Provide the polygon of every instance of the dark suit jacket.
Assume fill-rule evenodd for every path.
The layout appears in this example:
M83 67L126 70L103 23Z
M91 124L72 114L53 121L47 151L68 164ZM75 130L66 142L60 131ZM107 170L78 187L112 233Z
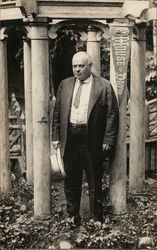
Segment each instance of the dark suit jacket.
M89 150L92 156L97 155L102 151L102 144L104 143L109 144L115 146L118 130L118 122L119 114L117 100L115 94L111 85L106 79L94 76L93 75L93 80L89 102L88 113L88 140ZM75 77L71 77L62 81L58 89L57 94L56 103L54 111L53 119L52 134L52 141L56 140L61 141L61 154L63 157L67 139L67 130L70 117L70 114L72 98L75 81Z

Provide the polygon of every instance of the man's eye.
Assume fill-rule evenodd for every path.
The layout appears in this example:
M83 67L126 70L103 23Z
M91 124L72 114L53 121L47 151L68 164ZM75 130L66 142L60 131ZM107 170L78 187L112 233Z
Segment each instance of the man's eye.
M84 65L73 65L73 68L78 68L76 67L80 68L84 68Z

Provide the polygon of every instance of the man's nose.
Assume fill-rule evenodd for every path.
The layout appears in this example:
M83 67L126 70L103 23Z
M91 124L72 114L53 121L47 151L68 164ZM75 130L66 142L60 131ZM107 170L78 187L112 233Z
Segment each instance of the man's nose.
M76 68L76 71L80 71L80 67L78 65Z

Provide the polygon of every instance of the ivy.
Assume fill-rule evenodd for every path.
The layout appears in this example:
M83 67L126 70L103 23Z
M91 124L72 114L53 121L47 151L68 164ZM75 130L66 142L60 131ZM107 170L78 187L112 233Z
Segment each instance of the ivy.
M146 83L146 99L149 100L156 98L157 98L157 59L156 55L152 52L148 51L146 54L146 79L145 77Z

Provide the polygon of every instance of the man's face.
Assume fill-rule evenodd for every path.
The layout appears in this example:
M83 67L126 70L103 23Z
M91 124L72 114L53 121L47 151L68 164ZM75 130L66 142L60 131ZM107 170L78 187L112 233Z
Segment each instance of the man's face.
M75 56L74 57L72 63L74 76L80 80L82 81L87 79L91 74L91 66L93 65L89 64L88 59L86 56L81 55L77 55Z

